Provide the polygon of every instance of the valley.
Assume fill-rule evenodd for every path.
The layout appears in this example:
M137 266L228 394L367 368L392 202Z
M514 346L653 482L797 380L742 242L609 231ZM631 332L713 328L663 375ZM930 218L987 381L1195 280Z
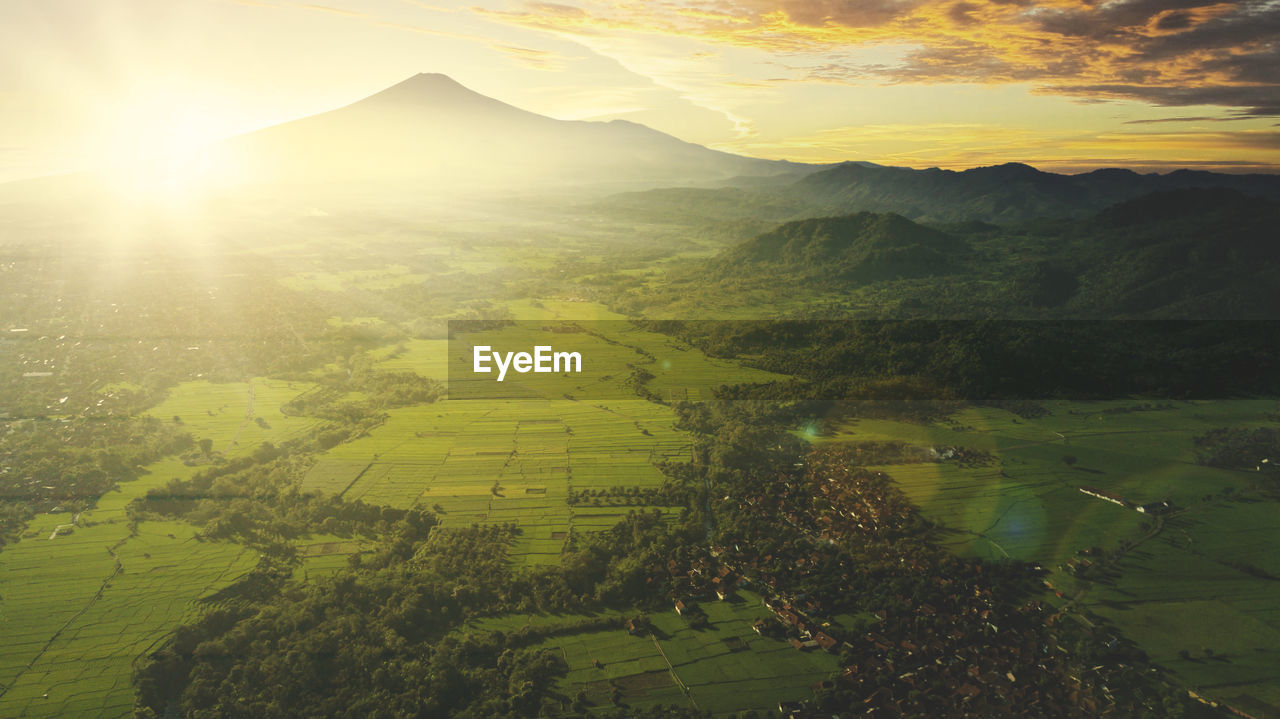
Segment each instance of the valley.
M720 154L632 124L552 121L478 95L441 76L419 76L360 103L229 142L272 166L255 188L220 189L181 205L134 207L76 186L1 185L0 303L0 716L387 715L468 716L828 716L854 710L879 716L1172 716L1277 715L1279 448L1275 329L1276 191L1274 176L1098 172L1064 177L1013 164L956 172L858 165L806 166ZM475 344L532 349L548 335L583 357L581 373L512 374L478 394L450 374ZM535 133L547 145L503 170L473 161L484 132ZM370 158L400 156L390 166L307 149L317 136L363 135L379 127ZM474 130L430 179L413 175L416 158L444 152L440 139L406 132L428 126L440 135ZM509 137L488 150L520 154ZM645 172L617 174L646 157ZM545 154L565 159L545 174Z

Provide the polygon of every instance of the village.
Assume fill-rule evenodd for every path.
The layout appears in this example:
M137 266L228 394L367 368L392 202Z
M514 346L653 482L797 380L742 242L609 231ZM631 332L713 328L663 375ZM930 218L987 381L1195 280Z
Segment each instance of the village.
M728 495L719 506L722 541L654 567L648 581L666 586L671 608L696 628L705 625L701 602L744 601L744 593L760 597L760 615L752 627L760 635L790 644L797 651L829 652L839 657L841 670L834 678L814 684L811 700L780 703L778 710L789 717L869 716L874 717L929 716L1132 716L1160 705L1160 697L1130 679L1141 672L1151 672L1142 654L1105 627L1089 627L1074 621L1036 596L1012 589L1022 580L1042 573L1038 566L1019 563L992 565L964 561L931 548L919 535L926 530L903 496L894 491L886 474L861 469L844 451L816 452L801 478L767 477ZM628 631L642 633L645 626L630 621Z

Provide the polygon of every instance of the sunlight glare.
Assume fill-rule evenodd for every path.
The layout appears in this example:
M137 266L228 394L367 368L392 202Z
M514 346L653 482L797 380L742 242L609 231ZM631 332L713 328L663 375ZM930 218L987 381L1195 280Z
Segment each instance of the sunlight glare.
M114 105L98 116L107 118L100 156L107 180L116 193L136 203L165 205L184 202L205 191L225 188L239 183L240 178L228 153L219 146L215 123L197 108L158 96L146 101L127 101Z

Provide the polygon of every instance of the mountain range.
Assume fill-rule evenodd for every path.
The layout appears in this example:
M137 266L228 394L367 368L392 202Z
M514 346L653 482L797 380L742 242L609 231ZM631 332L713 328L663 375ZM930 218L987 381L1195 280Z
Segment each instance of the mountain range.
M1224 188L1192 188L1155 193L1122 202L1086 218L1003 226L974 222L925 226L896 214L867 212L786 222L728 248L674 276L670 296L695 295L706 305L734 306L752 299L787 306L803 295L820 307L825 301L847 301L870 310L872 316L984 316L1029 318L1272 319L1280 297L1274 274L1280 255L1274 227L1280 222L1280 203Z
M977 220L1004 224L1039 218L1084 218L1114 204L1152 193L1191 188L1225 187L1256 197L1280 198L1280 175L1241 175L1185 170L1148 175L1116 168L1071 175L1046 172L1015 162L960 171L885 166L862 162L819 165L753 158L717 151L629 121L567 121L536 114L475 92L444 75L424 72L350 105L228 139L215 146L252 198L325 189L334 197L362 195L386 200L551 195L600 200L598 208L652 221L710 223L749 220L769 223L866 211L897 214L915 221L952 223ZM76 178L59 176L6 184L3 200L30 190L37 194L74 187Z
M443 74L421 73L349 106L254 132L227 142L260 182L355 185L408 184L450 193L490 190L566 190L598 195L631 191L652 191L658 213L709 212L720 219L762 214L776 220L870 211L893 213L924 222L1020 222L1039 217L1087 217L1111 205L1151 193L1192 188L1223 187L1256 196L1280 198L1280 176L1228 174L1187 170L1146 174L1114 168L1072 175L1045 172L1018 162L958 171L884 166L864 162L818 165L750 158L710 149L629 121L563 121L530 112L470 90Z
M1072 175L1045 172L1019 162L957 171L936 168L918 169L854 163L814 169L801 176L780 176L769 189L743 183L717 188L665 188L616 194L600 203L604 209L640 216L690 222L709 222L747 218L773 222L862 212L894 213L919 222L950 223L973 221L1007 224L1039 219L1085 218L1115 204L1153 193L1200 188L1227 188L1255 197L1280 199L1280 176L1264 174L1229 174L1181 169L1164 174L1140 174L1130 170L1113 168Z
M1235 175L1182 169L1165 174L1140 174L1130 170L1113 168L1073 175L1044 172L1025 164L1013 163L956 171L933 168L922 170L898 167L871 167L849 163L810 174L788 187L787 194L799 201L841 213L857 210L897 213L918 220L941 222L977 220L1000 223L1023 221L1039 217L1080 217L1090 215L1112 205L1152 193L1195 188L1223 187L1252 195L1280 198L1280 175Z

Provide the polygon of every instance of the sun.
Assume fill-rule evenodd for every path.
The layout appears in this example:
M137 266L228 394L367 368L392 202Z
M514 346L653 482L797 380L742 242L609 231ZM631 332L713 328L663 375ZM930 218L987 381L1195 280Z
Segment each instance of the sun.
M96 139L99 170L112 191L133 203L171 205L185 202L210 190L224 188L239 183L241 179L231 155L220 142L219 125L198 107L161 96L146 99L128 98L105 107L98 115L102 120L102 136Z

